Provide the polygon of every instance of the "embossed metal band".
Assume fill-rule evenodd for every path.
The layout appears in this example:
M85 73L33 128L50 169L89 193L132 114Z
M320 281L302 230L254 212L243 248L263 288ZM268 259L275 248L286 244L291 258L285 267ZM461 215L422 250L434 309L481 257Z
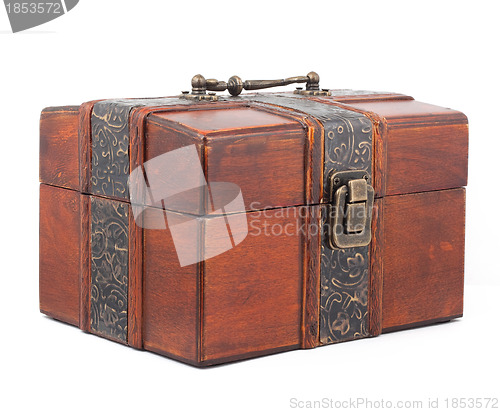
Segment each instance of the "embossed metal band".
M128 276L129 228L129 205L123 202L91 196L91 304L90 313L91 319L90 326L93 333L126 343L127 339Z
M369 246L344 249L330 249L327 245L325 234L323 234L321 245L320 294L320 327L319 336L321 344L325 344L350 340L368 336L367 320L368 310L369 264ZM362 114L335 106L310 100L300 95L288 95L270 94L249 96L249 100L267 103L303 112L316 118L323 126L325 135L324 142L324 199L328 200L327 193L327 182L331 171L364 170L371 176L372 164L372 122ZM322 207L322 223L324 232L326 217L326 209Z

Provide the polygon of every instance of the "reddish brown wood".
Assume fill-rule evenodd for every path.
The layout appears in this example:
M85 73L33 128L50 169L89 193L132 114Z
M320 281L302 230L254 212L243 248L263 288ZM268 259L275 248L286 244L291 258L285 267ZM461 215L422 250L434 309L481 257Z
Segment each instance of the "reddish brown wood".
M307 210L310 212L304 222L308 227L314 229L307 232L305 242L304 261L303 302L302 322L301 329L302 335L301 348L313 348L319 345L320 280L321 238L320 225L321 219L321 208L314 206ZM309 182L308 203L319 203L323 201L324 189L323 185L324 161L324 140L325 136L324 129L320 122L310 116L305 120L308 130L309 146L307 150L310 156L306 165L307 175L307 182Z
M300 347L301 341L303 271L303 239L299 232L302 222L298 208L289 208L263 212L252 212L247 214L249 231L244 241L226 252L205 261L204 265L203 288L202 346L201 361L210 361L235 356L243 358L248 356L247 352L259 352L281 348ZM222 216L206 221L212 228L220 226ZM208 246L216 240L213 236L205 241Z
M365 115L371 119L374 126L373 143L372 141L373 153L373 159L372 163L373 171L373 184L376 197L382 197L386 190L387 181L386 176L387 152L387 139L383 138L387 133L387 122L381 117L373 113L365 113Z
M303 120L307 129L308 139L308 145L306 148L306 175L307 193L306 191L307 204L314 204L321 203L323 196L324 150L324 130L320 122L309 116Z
M384 264L383 286L383 306L382 321L383 331L387 331L435 322L444 319L462 316L463 308L464 264L465 189L456 189L387 197L384 200L384 246L382 251Z
M138 349L143 349L142 325L143 317L143 230L141 226L137 225L131 209L130 208L129 221L129 262L128 266L129 270L128 285L128 344Z
M243 137L235 132L233 136L222 139L218 137L207 138L207 147L206 174L209 182L229 182L237 184L241 190L245 200L246 210L256 210L273 207L297 205L306 203L306 180L305 161L306 135L301 125L294 125L296 130L280 131L271 130L261 134L247 134Z
M90 196L85 194L81 194L80 199L80 286L79 303L80 307L79 324L80 329L86 332L90 332L90 282L91 278L90 255L91 240L90 231Z
M358 103L349 103L349 106L356 107L371 112L376 113L385 118L392 124L404 124L408 123L415 124L431 124L437 121L442 121L449 124L457 123L462 124L466 120L466 116L462 113L455 110L434 105L420 102L414 100L396 101L391 100L389 101L382 100L377 101Z
M336 94L336 89L331 90L332 96L320 98L323 100L330 100L347 104L354 103L384 101L394 101L409 100L413 100L413 97L402 94L394 93L374 92L370 94L361 94L358 92L357 94L355 90L348 94Z
M389 126L389 138L387 146L386 194L409 193L422 191L444 189L463 186L467 185L468 139L468 124L464 124L431 126L427 127L401 126L402 127ZM405 178L399 179L399 175Z
M79 119L78 124L78 148L79 152L78 155L79 191L86 193L90 193L91 153L92 148L91 137L91 118L94 104L101 100L95 100L84 103L80 106L78 115Z
M307 134L307 138L305 148L305 171L306 187L305 192L306 204L317 204L321 202L323 197L323 173L324 155L323 151L324 141L324 130L322 124L315 118L302 112L298 112L292 109L282 107L266 103L250 102L247 107L255 108L270 113L292 119L301 124Z
M144 230L144 267L143 290L143 337L144 349L196 363L198 359L199 299L198 288L200 272L197 265L180 267L175 248L169 230ZM149 209L147 219L164 221L165 215L158 209ZM195 247L196 239L190 239L191 244Z
M233 108L229 113L225 110L188 110L169 113L158 113L159 117L182 124L195 131L204 135L217 131L219 136L224 131L233 132L240 129L255 129L259 132L262 128L278 125L292 124L296 122L284 117L261 111L257 111L248 107Z
M372 231L372 242L370 246L370 281L368 301L368 306L369 310L368 317L368 331L370 336L376 336L380 335L382 331L383 293L383 285L384 265L383 254L385 249L384 234L384 217L383 198L376 199L373 210Z
M145 230L144 289L144 309L143 314L144 348L195 364L212 364L300 347L303 337L301 332L302 318L303 280L305 240L300 231L303 220L297 207L266 212L267 217L261 212L248 213L249 233L244 241L229 251L198 264L180 267L169 230ZM176 237L176 247L195 247L191 233L182 238ZM213 217L205 222L212 228L225 228L220 224L224 217ZM218 236L211 232L210 238L206 238L202 248L213 247ZM164 219L160 209L149 209L150 219ZM271 228L289 231L290 235L274 233ZM265 235L266 226L269 232Z
M323 193L324 146L324 130L322 124L315 118L302 112L265 103L251 103L250 107L258 108L262 110L292 118L301 124L307 135L305 150L305 168L306 190L305 197L307 205L321 203L323 199Z
M423 191L438 190L458 187L467 185L468 141L468 127L466 115L453 110L409 100L410 101L385 101L348 104L349 106L379 117L386 123L378 138L386 141L383 143L386 153L385 159L377 158L377 161L386 161L380 173L385 183L385 187L375 187L379 196L412 193ZM379 179L375 184L381 184Z
M303 271L304 275L302 293L302 312L301 335L301 348L313 348L319 345L320 287L320 270L321 248L321 232L319 229L321 226L321 206L310 206L312 207L301 209L306 212L302 222L306 230L302 240L304 248L303 255Z
M306 190L305 152L308 145L308 137L301 123L283 115L271 115L265 111L254 108L234 108L226 110L190 111L183 113L158 113L150 117L146 153L146 160L175 148L195 143L201 152L202 144L207 144L204 158L205 166L205 176L209 182L229 182L237 184L244 195L246 210L253 210L271 207L305 204ZM216 115L218 121L211 125L212 130L208 131L193 129L201 117L209 115ZM231 128L239 115L248 120L250 115L255 117L254 122L264 125L259 127L251 127ZM178 123L182 120L188 124Z
M65 106L63 107L52 107L44 109L41 114L40 125L40 182L52 185L71 189L78 190L79 186L78 165L78 139L77 135L78 125L78 106Z
M129 262L128 266L129 270L128 285L128 344L138 349L143 349L143 238L143 222L141 216L135 216L130 207L129 220ZM129 152L130 160L130 172L142 166L144 157L144 122L149 112L143 108L132 110L129 121L130 139L130 148Z
M155 115L182 112L186 110L185 106L172 106L138 107L132 110L129 121L130 129L130 171L142 166L144 162L164 153L180 148L186 145L192 144L195 140L189 139L190 133L183 134L176 136L172 133L167 136L161 136L162 123L161 120L159 125L155 123ZM193 104L190 108L194 110L206 107L202 104ZM162 144L166 145L166 150L162 151ZM154 127L159 126L160 131ZM170 133L167 129L165 133ZM150 150L145 150L147 146ZM198 136L196 133L192 136Z
M40 184L40 252L39 257L40 311L56 319L78 326L79 322L79 287L80 267L79 263L80 209L80 194L76 191Z
M146 126L146 139L144 153L144 160L145 162L165 153L170 152L185 146L194 145L202 163L204 160L204 151L203 138L195 133L185 129L178 131L175 124L170 126L157 122L158 118L154 114L149 116ZM192 198L178 200L177 207L171 206L170 209L190 211L193 213L202 213L203 211L198 199ZM169 179L160 170L150 167L148 170L148 175L155 175L160 182L162 177ZM200 187L200 199L202 194ZM159 203L157 206L162 207Z

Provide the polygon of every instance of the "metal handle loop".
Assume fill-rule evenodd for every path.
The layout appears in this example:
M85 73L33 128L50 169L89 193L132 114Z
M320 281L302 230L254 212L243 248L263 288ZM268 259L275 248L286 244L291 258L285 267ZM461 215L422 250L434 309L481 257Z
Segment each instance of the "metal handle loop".
M239 76L233 76L226 82L213 79L205 79L205 77L199 74L194 76L191 81L192 87L191 95L205 95L207 91L223 91L227 90L233 96L237 96L244 90L256 90L288 85L295 83L306 83L306 91L319 91L319 75L313 71L304 76L299 76L282 79L270 80L251 80L243 81Z

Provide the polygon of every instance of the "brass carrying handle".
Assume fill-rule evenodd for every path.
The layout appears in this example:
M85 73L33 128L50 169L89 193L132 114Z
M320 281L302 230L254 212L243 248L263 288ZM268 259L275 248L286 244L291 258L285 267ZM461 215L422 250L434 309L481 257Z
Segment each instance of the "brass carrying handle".
M228 90L232 96L237 96L244 90L256 90L288 85L295 83L306 83L306 91L319 91L319 75L313 71L304 76L299 76L282 79L272 80L251 80L243 81L239 76L232 76L227 82L214 79L207 79L199 74L194 76L191 81L192 87L191 95L205 95L207 91L223 91Z

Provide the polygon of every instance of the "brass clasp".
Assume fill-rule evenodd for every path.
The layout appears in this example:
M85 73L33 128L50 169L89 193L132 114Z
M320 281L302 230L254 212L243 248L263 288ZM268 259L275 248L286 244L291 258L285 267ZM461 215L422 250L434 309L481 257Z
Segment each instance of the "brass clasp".
M327 224L328 226L328 243L331 248L346 248L364 246L368 245L371 241L371 230L372 212L374 201L374 189L369 183L369 175L365 172L360 170L333 173L330 177L330 201Z

